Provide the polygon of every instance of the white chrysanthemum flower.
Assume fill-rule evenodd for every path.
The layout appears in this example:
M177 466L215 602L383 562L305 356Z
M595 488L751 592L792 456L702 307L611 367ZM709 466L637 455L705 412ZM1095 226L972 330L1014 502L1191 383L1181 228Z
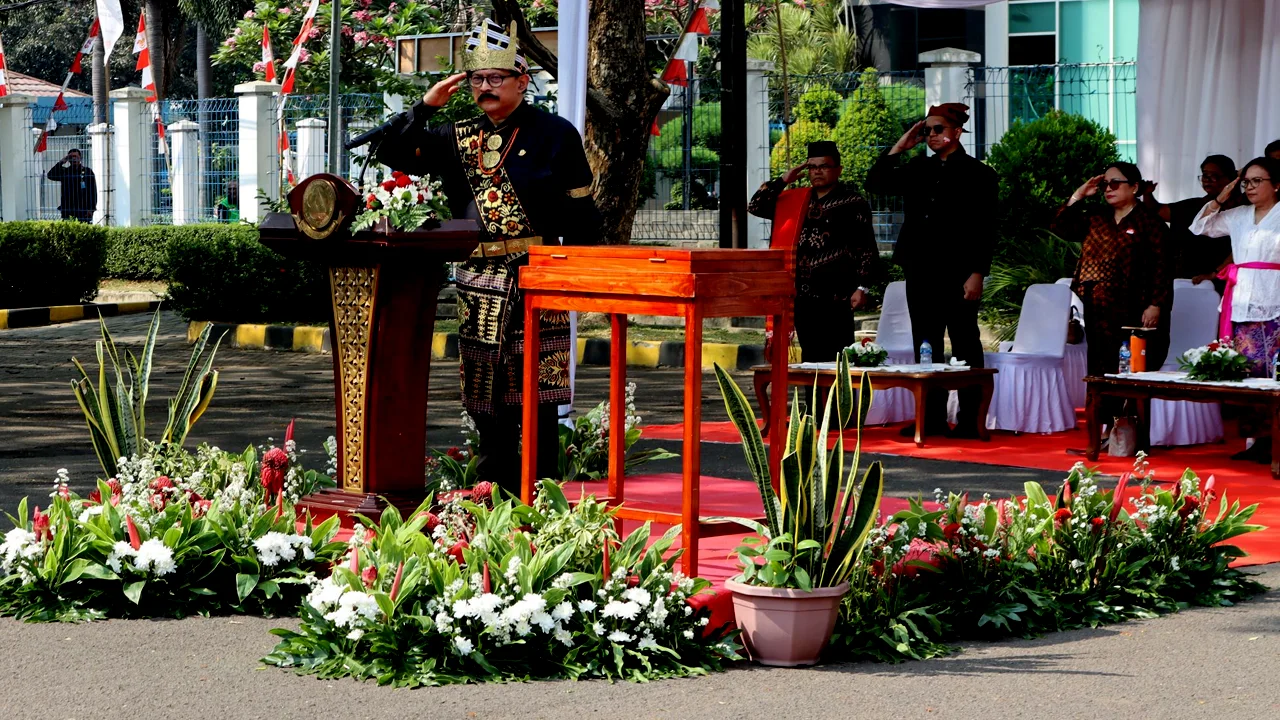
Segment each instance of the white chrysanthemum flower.
M332 578L328 577L318 582L307 598L307 603L317 611L322 613L326 612L339 601L343 593L343 588L333 582Z
M551 611L551 618L557 622L562 622L572 617L573 613L573 607L572 603L568 601L563 601Z
M620 643L625 643L634 639L632 635L620 630L615 630L608 635L608 639L613 642Z
M589 613L595 610L599 606L592 600L588 599L579 602L578 607L582 613Z
M77 518L80 523L86 523L93 517L102 514L105 506L99 505L94 505L84 509Z
M651 635L645 635L640 641L637 647L641 650L656 649L660 646Z
M362 637L364 633L364 630L356 628L346 635L347 639L355 641L359 641Z
M562 628L557 628L554 635L555 639L568 647L573 647L574 642L572 633L566 629Z
M643 588L635 587L627 590L623 593L623 597L642 606L650 603L652 598L651 594Z
M601 612L602 617L614 617L627 620L633 620L639 613L642 607L635 601L620 602L615 600L608 603Z
M692 640L695 634L692 629L684 630L682 634L685 639Z
M19 559L29 559L41 555L43 551L43 545L36 542L35 534L23 528L14 528L6 533L4 542L0 546L0 571L8 574Z
M465 656L469 656L474 650L474 645L470 639L462 636L458 636L454 638L454 645L458 654Z
M598 635L603 635L606 633L606 629L602 623L596 622L592 626L594 632Z
M163 576L176 571L176 566L171 549L164 545L162 541L156 538L152 538L142 543L134 556L133 565L135 569L141 572L151 571L157 576Z

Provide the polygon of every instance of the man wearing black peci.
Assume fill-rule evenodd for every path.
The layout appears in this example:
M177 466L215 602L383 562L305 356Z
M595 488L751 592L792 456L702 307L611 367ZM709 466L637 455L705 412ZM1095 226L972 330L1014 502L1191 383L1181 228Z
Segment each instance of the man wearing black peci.
M913 337L917 353L921 344L928 340L937 359L942 355L944 332L951 338L952 356L977 369L985 365L977 318L984 279L990 269L994 234L991 221L997 208L997 176L991 168L966 153L959 140L968 117L968 107L957 102L931 107L925 120L912 127L887 153L879 158L867 176L868 193L904 197L905 219L895 248L894 261L904 269ZM954 431L947 428L945 391L931 392L926 405L926 433L947 433L954 437L977 437L981 391L978 387L960 392L960 407ZM934 153L902 163L900 154L914 147L924 141Z
M581 245L597 243L601 221L592 197L593 176L578 131L568 122L523 101L530 79L526 62L518 53L514 22L506 32L490 20L472 30L462 57L466 71L437 82L408 112L398 118L376 155L378 162L412 175L428 174L439 179L454 216L479 220L482 241L470 259L457 270L460 368L463 402L480 432L478 475L516 494L520 493L520 423L522 411L523 307L517 284L518 269L526 265L529 245L554 244ZM538 477L558 476L557 406L571 401L569 370L570 332L568 312L543 311L539 347L527 349L539 354ZM472 120L429 124L439 110L465 84L484 114Z

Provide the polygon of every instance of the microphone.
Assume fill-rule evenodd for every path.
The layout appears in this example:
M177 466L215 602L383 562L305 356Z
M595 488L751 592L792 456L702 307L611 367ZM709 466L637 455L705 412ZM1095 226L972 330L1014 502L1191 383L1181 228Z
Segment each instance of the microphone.
M406 116L402 114L393 117L381 125L365 132L347 141L344 145L345 149L349 151L379 139L390 131L396 130L406 122Z

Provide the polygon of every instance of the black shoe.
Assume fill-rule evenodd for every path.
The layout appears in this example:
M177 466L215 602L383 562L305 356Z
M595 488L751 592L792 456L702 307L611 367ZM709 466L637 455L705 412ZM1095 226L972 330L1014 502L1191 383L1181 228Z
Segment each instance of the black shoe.
M1257 439L1252 446L1240 452L1233 454L1230 459L1237 461L1247 461L1270 465L1272 453L1272 444L1269 439L1263 439Z

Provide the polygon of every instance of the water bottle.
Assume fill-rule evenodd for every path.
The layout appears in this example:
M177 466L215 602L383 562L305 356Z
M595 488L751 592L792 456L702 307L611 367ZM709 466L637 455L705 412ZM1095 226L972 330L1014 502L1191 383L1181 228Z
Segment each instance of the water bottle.
M925 368L930 368L933 363L933 350L931 344L926 340L921 344L919 352L921 366Z
M1119 359L1118 374L1126 374L1130 372L1131 360L1131 353L1128 342L1122 343L1119 353Z

